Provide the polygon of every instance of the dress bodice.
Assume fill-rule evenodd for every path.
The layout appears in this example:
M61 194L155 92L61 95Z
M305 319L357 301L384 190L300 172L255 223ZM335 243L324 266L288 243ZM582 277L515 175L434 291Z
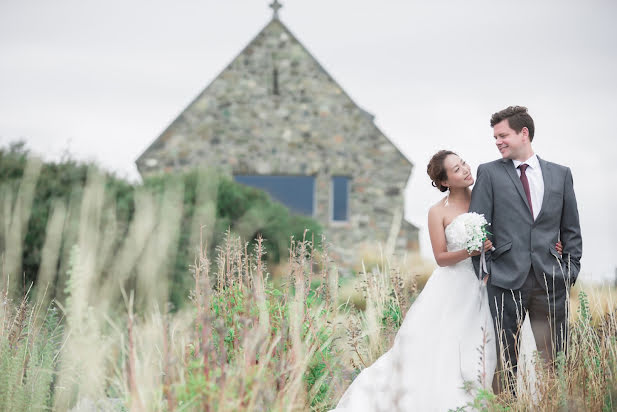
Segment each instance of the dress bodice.
M447 244L447 248L448 252L460 250L464 248L464 244L465 238L460 234L465 233L464 221L461 217L467 214L464 213L454 218L450 224L445 228L445 233Z

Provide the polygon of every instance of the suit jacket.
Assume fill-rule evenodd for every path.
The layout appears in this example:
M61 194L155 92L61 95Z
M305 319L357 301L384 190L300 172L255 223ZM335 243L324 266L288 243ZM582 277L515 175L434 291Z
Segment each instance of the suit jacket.
M544 184L543 206L534 222L522 184L512 161L508 159L501 159L480 165L478 169L476 182L472 192L470 212L482 213L491 225L489 229L495 250L486 255L491 284L506 289L519 289L525 281L532 267L537 278L544 284L544 275L549 286L558 280L574 285L580 270L580 261L582 254L582 240L578 213L571 172L569 168L538 158L542 172ZM560 239L563 245L563 257L556 252L555 244ZM479 256L473 258L474 267L479 277Z

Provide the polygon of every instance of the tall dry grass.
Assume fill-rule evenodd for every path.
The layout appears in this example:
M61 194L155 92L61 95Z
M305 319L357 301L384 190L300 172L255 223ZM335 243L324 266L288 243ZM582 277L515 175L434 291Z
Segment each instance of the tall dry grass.
M315 251L314 239L290 239L288 262L279 266L276 283L263 259L268 240L262 239L252 246L230 231L214 256L206 254L213 224L213 204L207 204L196 225L194 261L187 263L187 281L192 282L191 304L179 310L168 307L168 275L178 234L182 187L169 186L161 197L142 191L126 237L117 245L113 244L118 227L115 209L106 193L104 177L93 170L82 192L67 204L57 203L48 225L39 283L25 295L16 274L23 238L31 180L18 187L2 186L4 198L0 211L3 223L3 273L0 342L0 410L210 411L225 410L256 411L328 410L334 406L354 376L388 350L403 318L432 268L415 257L397 258L369 250L353 282L342 282L337 265L329 258L327 246ZM617 361L617 329L613 291L582 286L573 289L570 350L558 358L555 369L538 369L539 383L535 395L522 393L516 398L479 391L473 404L460 406L462 410L527 410L531 407L546 410L611 410L615 408ZM59 288L58 299L49 303L47 289ZM63 253L71 254L66 265L60 257ZM352 294L359 296L358 303L352 305Z

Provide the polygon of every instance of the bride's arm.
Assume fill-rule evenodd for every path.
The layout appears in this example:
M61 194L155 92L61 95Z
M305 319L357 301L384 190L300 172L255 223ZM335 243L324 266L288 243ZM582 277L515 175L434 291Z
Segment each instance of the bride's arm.
M437 264L442 267L447 266L451 266L466 259L471 256L465 249L457 251L449 252L447 250L447 244L443 222L444 217L440 210L436 207L432 207L429 211L428 216L428 224L429 232L433 253Z

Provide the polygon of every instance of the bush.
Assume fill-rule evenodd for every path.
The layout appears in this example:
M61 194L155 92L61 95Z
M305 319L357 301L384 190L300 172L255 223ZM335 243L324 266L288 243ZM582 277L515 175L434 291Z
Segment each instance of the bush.
M89 181L101 175L104 182L103 199L97 199L100 216L100 232L113 229L115 233L111 249L116 252L129 235L136 211L136 197L144 194L154 201L153 208L159 211L158 219L162 221L174 210L180 213L179 227L175 228L176 238L169 254L171 261L168 266L171 302L177 307L183 305L189 290L190 279L186 276L188 265L193 261L199 242L199 227L206 224L209 235L208 249L212 253L221 242L225 231L230 229L239 233L248 242L260 235L266 239L266 261L278 262L285 257L290 238L302 239L305 230L309 228L309 236L315 235L316 243L320 240L321 228L313 219L292 214L281 204L271 200L265 192L236 183L229 177L220 175L212 171L192 171L181 174L163 174L145 179L142 184L133 184L112 174L100 171L96 166L67 158L57 162L47 162L42 164L36 183L27 227L24 231L21 252L21 269L16 272L24 274L24 279L17 283L27 285L36 281L40 268L50 217L56 206L61 205L66 211L56 271L60 275L66 273L71 248L77 243L80 235L80 220L91 216L83 216L84 191ZM0 208L0 215L4 214L5 221L14 217L13 199L17 197L30 156L23 143L13 143L7 148L0 148L0 191L12 201L4 203L4 209ZM168 204L166 210L163 201L173 191L179 193L177 203ZM6 251L9 240L5 233L0 233L0 250ZM58 285L55 293L62 293L64 286ZM102 268L101 272L105 275L108 268Z

